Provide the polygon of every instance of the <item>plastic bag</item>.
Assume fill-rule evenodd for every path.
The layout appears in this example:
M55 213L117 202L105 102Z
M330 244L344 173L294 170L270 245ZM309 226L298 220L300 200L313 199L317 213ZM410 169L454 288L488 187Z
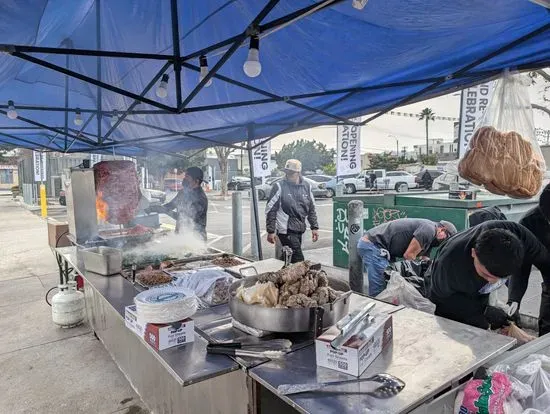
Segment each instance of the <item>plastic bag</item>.
M550 408L550 376L543 368L542 355L533 354L528 357L516 367L514 375L517 379L526 384L530 385L533 391L533 395L525 400L525 407L533 408L544 412Z
M170 274L176 277L174 285L192 290L202 303L203 305L210 306L227 303L229 299L229 287L236 279L227 273L221 268L216 267L199 269L194 271L172 272Z
M463 391L459 392L455 401L455 414L461 414L487 413L490 414L504 414L504 406L511 392L511 384L506 374L496 372L483 379L478 379L470 380L466 385Z
M271 282L266 282L262 283L258 282L256 284L245 289L242 285L237 291L236 296L247 304L259 304L265 307L275 307L278 302L279 291L275 285Z
M477 185L484 185L487 190L493 193L518 198L529 198L534 196L541 190L543 175L546 168L543 156L536 139L533 116L528 89L528 80L522 75L511 75L507 72L503 78L496 81L493 95L468 145L468 149L459 164L459 172L461 177Z
M392 271L396 271L423 296L425 296L425 290L424 275L429 268L431 261L430 259L425 259L423 260L405 260L390 264L385 271L385 278L388 282L390 280Z
M417 289L413 286L397 271L392 271L386 289L379 294L376 298L380 300L386 301L397 305L401 305L422 311L432 314L435 312L436 305L431 302L422 296Z

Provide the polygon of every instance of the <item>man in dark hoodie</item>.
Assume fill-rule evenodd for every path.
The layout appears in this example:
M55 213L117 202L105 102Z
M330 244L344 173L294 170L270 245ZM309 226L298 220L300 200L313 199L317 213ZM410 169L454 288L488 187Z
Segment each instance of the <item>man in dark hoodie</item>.
M539 200L539 205L529 210L519 222L521 224L533 233L538 240L550 251L550 184L548 184L541 193ZM542 288L541 301L539 320L539 336L550 332L550 320L542 317L540 315L550 315L550 286L542 282ZM526 290L528 281L524 280L520 289L524 294Z

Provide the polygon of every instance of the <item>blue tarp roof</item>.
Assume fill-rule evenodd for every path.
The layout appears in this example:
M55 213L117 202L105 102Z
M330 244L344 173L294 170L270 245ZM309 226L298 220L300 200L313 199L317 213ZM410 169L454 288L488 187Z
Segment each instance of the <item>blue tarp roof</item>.
M242 69L248 50L247 39L222 66L212 85L199 91L182 113L130 114L109 137L116 142L116 152L128 155L143 155L145 148L168 152L241 142L247 138L247 125L254 124L254 138L261 138L318 124L336 123L339 119L386 110L409 97L413 100L424 99L476 83L508 68L527 69L549 66L550 60L550 14L547 9L526 0L370 0L363 10L353 9L351 0L341 1L282 0L271 2L272 9L260 22L260 58L263 72L256 78L247 78ZM171 1L129 0L19 0L0 2L0 43L19 46L97 50L97 6L99 2L100 50L167 56L157 58L101 57L100 81L139 95L174 54ZM98 108L98 88L89 82L64 75L43 65L52 64L98 80L98 58L94 56L65 55L53 50L9 48L7 54L0 55L0 106L14 100L20 119L12 120L0 115L0 142L31 148L76 151L92 150L97 139L98 123L94 117L83 130L86 143L70 138L65 142L65 108L82 108L85 122ZM265 0L178 0L179 54L187 56L242 33L269 2ZM182 94L184 99L198 84L198 56L182 61ZM102 89L101 110L123 112L134 102L133 98ZM156 83L144 97L173 108L177 108L174 67L171 63L166 71L169 76L169 96L162 100L155 95ZM326 6L279 26L269 24L315 4ZM210 69L230 49L230 44L206 52ZM82 128L73 124L74 112L69 112L67 126L72 137ZM111 129L109 113L102 118L102 134ZM125 141L141 139L139 147L121 146ZM25 106L59 108L55 111L23 109ZM161 110L143 102L135 110ZM247 101L259 101L231 108L218 106ZM45 63L30 62L25 56L31 56ZM310 108L323 109L323 113L312 112ZM300 99L296 95L318 94ZM57 132L45 129L44 125L55 128ZM202 110L211 104L219 107Z

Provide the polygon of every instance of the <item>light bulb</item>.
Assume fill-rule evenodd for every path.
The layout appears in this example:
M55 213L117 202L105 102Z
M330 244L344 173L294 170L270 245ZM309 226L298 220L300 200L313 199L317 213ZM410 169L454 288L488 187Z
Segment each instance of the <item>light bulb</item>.
M78 126L82 125L83 122L80 110L78 109L80 108L76 108L75 116L74 120L74 124Z
M250 46L247 59L243 66L243 70L247 76L253 78L259 76L261 72L262 67L259 58L259 40L258 36L251 36L250 41Z
M168 90L167 89L169 77L167 74L164 74L156 90L156 95L160 98L166 98L168 94Z
M14 101L10 100L8 102L8 108L7 115L9 119L17 119L18 115L14 105Z
M119 119L118 115L118 111L116 110L114 110L111 118L110 121L111 126L115 126Z
M202 55L199 60L200 62L200 71L199 82L201 82L207 75L209 71L208 66L207 60L206 56ZM208 87L212 85L212 77L205 85L205 87Z

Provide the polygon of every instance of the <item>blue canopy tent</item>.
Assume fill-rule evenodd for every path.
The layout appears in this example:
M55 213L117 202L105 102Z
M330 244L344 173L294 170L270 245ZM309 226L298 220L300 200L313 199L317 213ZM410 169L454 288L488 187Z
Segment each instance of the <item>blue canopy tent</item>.
M550 14L546 8L526 0L471 1L467 0L370 0L363 9L352 8L352 0L210 0L206 1L148 0L22 0L0 3L0 112L11 117L0 117L0 144L65 152L116 152L137 157L153 150L169 154L216 145L234 146L245 141L249 151L262 139L270 139L282 133L330 123L351 123L351 117L373 113L363 124L400 105L432 97L498 76L504 69L532 70L550 65ZM242 71L251 45L259 49L261 74L251 78ZM166 96L160 99L157 92L161 80L167 82Z

